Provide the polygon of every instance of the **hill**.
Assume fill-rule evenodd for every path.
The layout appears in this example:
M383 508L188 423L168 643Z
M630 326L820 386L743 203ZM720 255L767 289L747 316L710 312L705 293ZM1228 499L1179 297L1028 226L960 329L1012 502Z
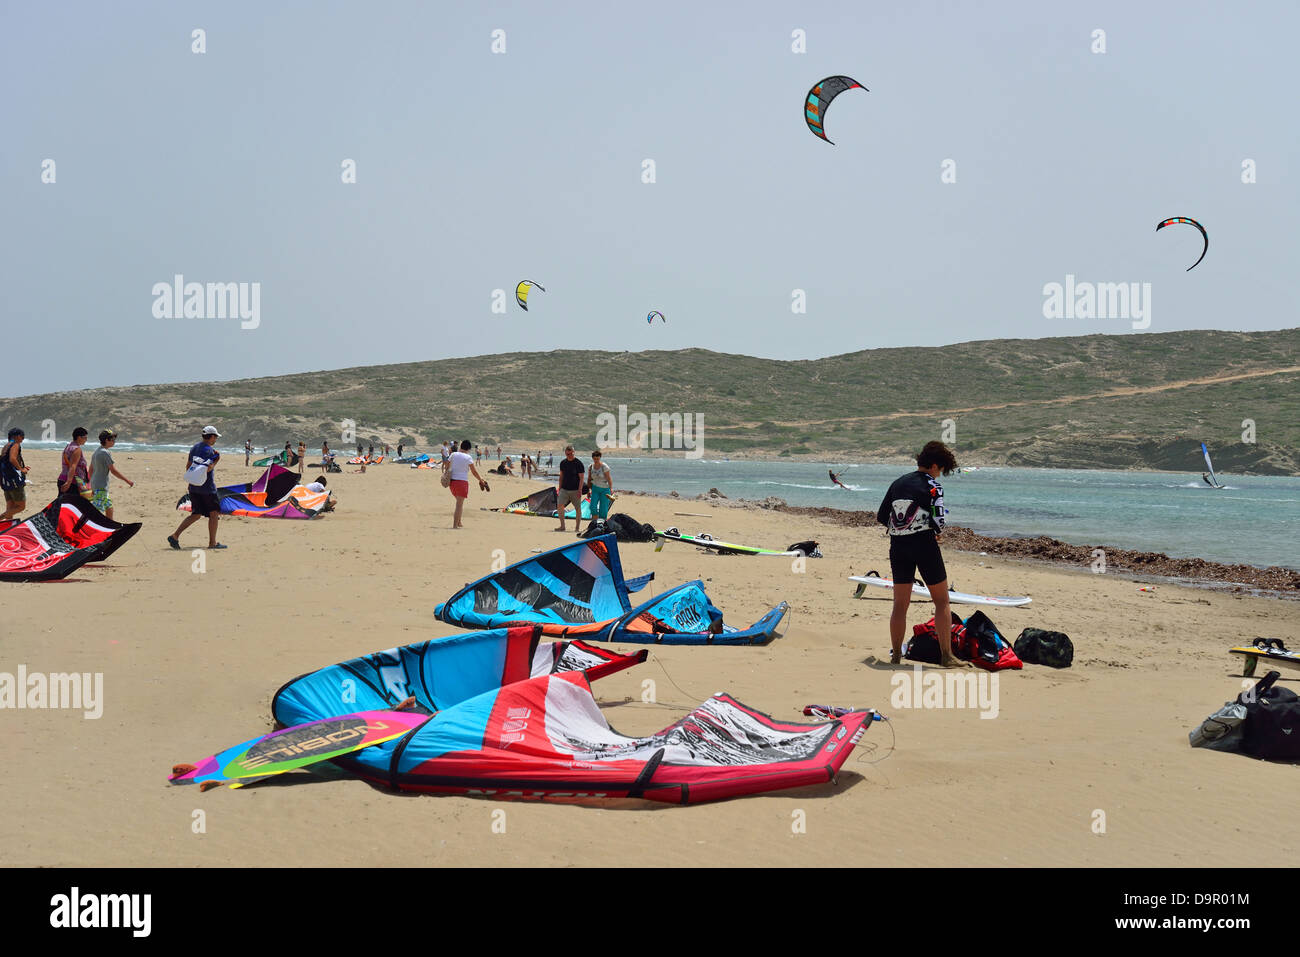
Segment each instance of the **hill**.
M103 388L0 400L0 421L22 425L34 439L43 420L53 419L61 438L79 423L94 433L107 425L131 442L189 442L205 424L216 424L232 443L250 436L259 447L303 439L314 449L325 438L338 443L343 419L354 420L359 440L428 445L450 436L512 447L594 443L601 413L691 413L702 417L707 454L811 455L836 459L904 458L950 423L961 459L972 464L1197 470L1197 443L1209 443L1223 472L1300 475L1300 329L1251 333L1206 331L971 342L948 346L867 350L818 360L782 361L696 350L630 353L582 352L519 353L355 368L216 383L191 383ZM1244 420L1253 420L1256 442L1243 441Z

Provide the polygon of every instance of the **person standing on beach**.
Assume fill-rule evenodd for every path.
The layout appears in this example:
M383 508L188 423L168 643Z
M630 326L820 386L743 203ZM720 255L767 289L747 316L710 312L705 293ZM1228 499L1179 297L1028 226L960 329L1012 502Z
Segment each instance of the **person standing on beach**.
M459 451L451 453L444 467L449 470L450 476L449 488L455 499L455 507L453 525L454 529L463 528L462 515L465 501L469 493L468 479L471 472L477 480L481 491L487 490L487 483L477 471L473 458L468 452L472 445L467 438L461 442Z
M590 502L591 520L588 531L600 520L608 518L610 504L613 499L612 476L610 469L602 463L602 451L596 450L591 453L592 463L587 472L587 483L590 488Z
M575 456L573 446L567 444L564 451L565 457L559 465L559 478L556 489L557 497L557 509L560 525L554 530L566 532L566 506L571 503L575 509L575 530L580 537L582 531L581 524L582 487L585 468L584 463Z
M218 543L216 538L220 512L220 504L215 485L214 469L221 456L213 447L220 434L213 425L202 429L202 439L192 447L187 455L186 476L189 486L191 514L184 519L173 534L166 539L173 549L180 550L179 538L184 530L204 517L208 517L209 549L226 549L226 545ZM202 481L197 483L193 480L202 477Z
M298 456L299 476L302 477L304 471L306 451L305 443L300 439L297 452Z
M245 444L245 463L246 467L250 465L251 455L253 451L253 447L251 442L251 438L247 438Z
M935 604L935 628L943 667L969 667L969 663L954 657L951 648L951 619L946 570L939 545L944 527L943 489L937 480L940 475L949 476L957 466L954 454L943 442L931 441L925 445L917 457L917 470L897 479L886 492L877 514L877 522L887 526L890 542L890 560L893 583L893 606L890 620L891 664L900 663L914 576L919 572Z
M498 461L499 463L501 460L501 446L498 444L496 451L497 451Z
M29 468L25 464L21 452L21 445L25 437L24 429L15 427L9 430L7 442L0 454L0 486L4 489L5 511L0 517L0 521L15 519L26 506L25 490L26 478Z
M118 477L130 487L134 488L134 483L116 469L110 450L115 445L116 435L107 429L99 433L100 448L95 451L91 460L89 483L92 494L91 503L110 521L114 520L113 511L113 504L108 494L108 486L110 474Z

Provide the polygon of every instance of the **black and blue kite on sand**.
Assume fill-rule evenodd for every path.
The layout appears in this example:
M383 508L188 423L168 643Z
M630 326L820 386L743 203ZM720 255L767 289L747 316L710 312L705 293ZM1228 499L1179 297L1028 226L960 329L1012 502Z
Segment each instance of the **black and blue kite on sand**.
M653 573L629 581L624 578L615 535L610 534L570 544L524 560L469 584L435 609L437 619L465 628L486 629L529 623L541 624L544 634L604 641L674 644L763 644L774 638L789 606L782 601L750 627L743 630L724 625L722 612L712 603L699 579L677 586L634 608L628 595L645 587L653 578Z

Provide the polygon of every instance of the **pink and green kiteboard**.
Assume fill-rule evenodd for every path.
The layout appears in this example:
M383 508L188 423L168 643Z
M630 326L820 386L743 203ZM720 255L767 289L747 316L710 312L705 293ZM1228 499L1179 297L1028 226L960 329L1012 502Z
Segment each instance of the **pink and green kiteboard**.
M169 781L178 784L199 784L201 791L229 783L233 789L288 771L333 758L403 736L423 724L430 716L426 714L387 710L361 712L295 726L254 738L209 757L195 765L179 764L174 766Z

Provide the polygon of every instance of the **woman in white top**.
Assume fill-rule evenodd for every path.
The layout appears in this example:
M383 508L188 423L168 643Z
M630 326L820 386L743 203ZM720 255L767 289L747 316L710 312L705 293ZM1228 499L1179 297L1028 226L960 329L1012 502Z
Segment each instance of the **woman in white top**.
M597 450L591 453L591 463L587 472L587 483L590 488L590 502L591 522L588 529L598 521L607 518L610 504L613 500L612 477L610 469L603 464L601 452Z
M476 470L473 457L468 453L472 445L468 439L461 441L460 450L452 453L444 464L444 469L448 470L450 478L449 488L456 501L454 516L453 528L463 528L462 515L464 503L469 493L468 479L471 472L478 481L480 490L488 490L487 483Z

